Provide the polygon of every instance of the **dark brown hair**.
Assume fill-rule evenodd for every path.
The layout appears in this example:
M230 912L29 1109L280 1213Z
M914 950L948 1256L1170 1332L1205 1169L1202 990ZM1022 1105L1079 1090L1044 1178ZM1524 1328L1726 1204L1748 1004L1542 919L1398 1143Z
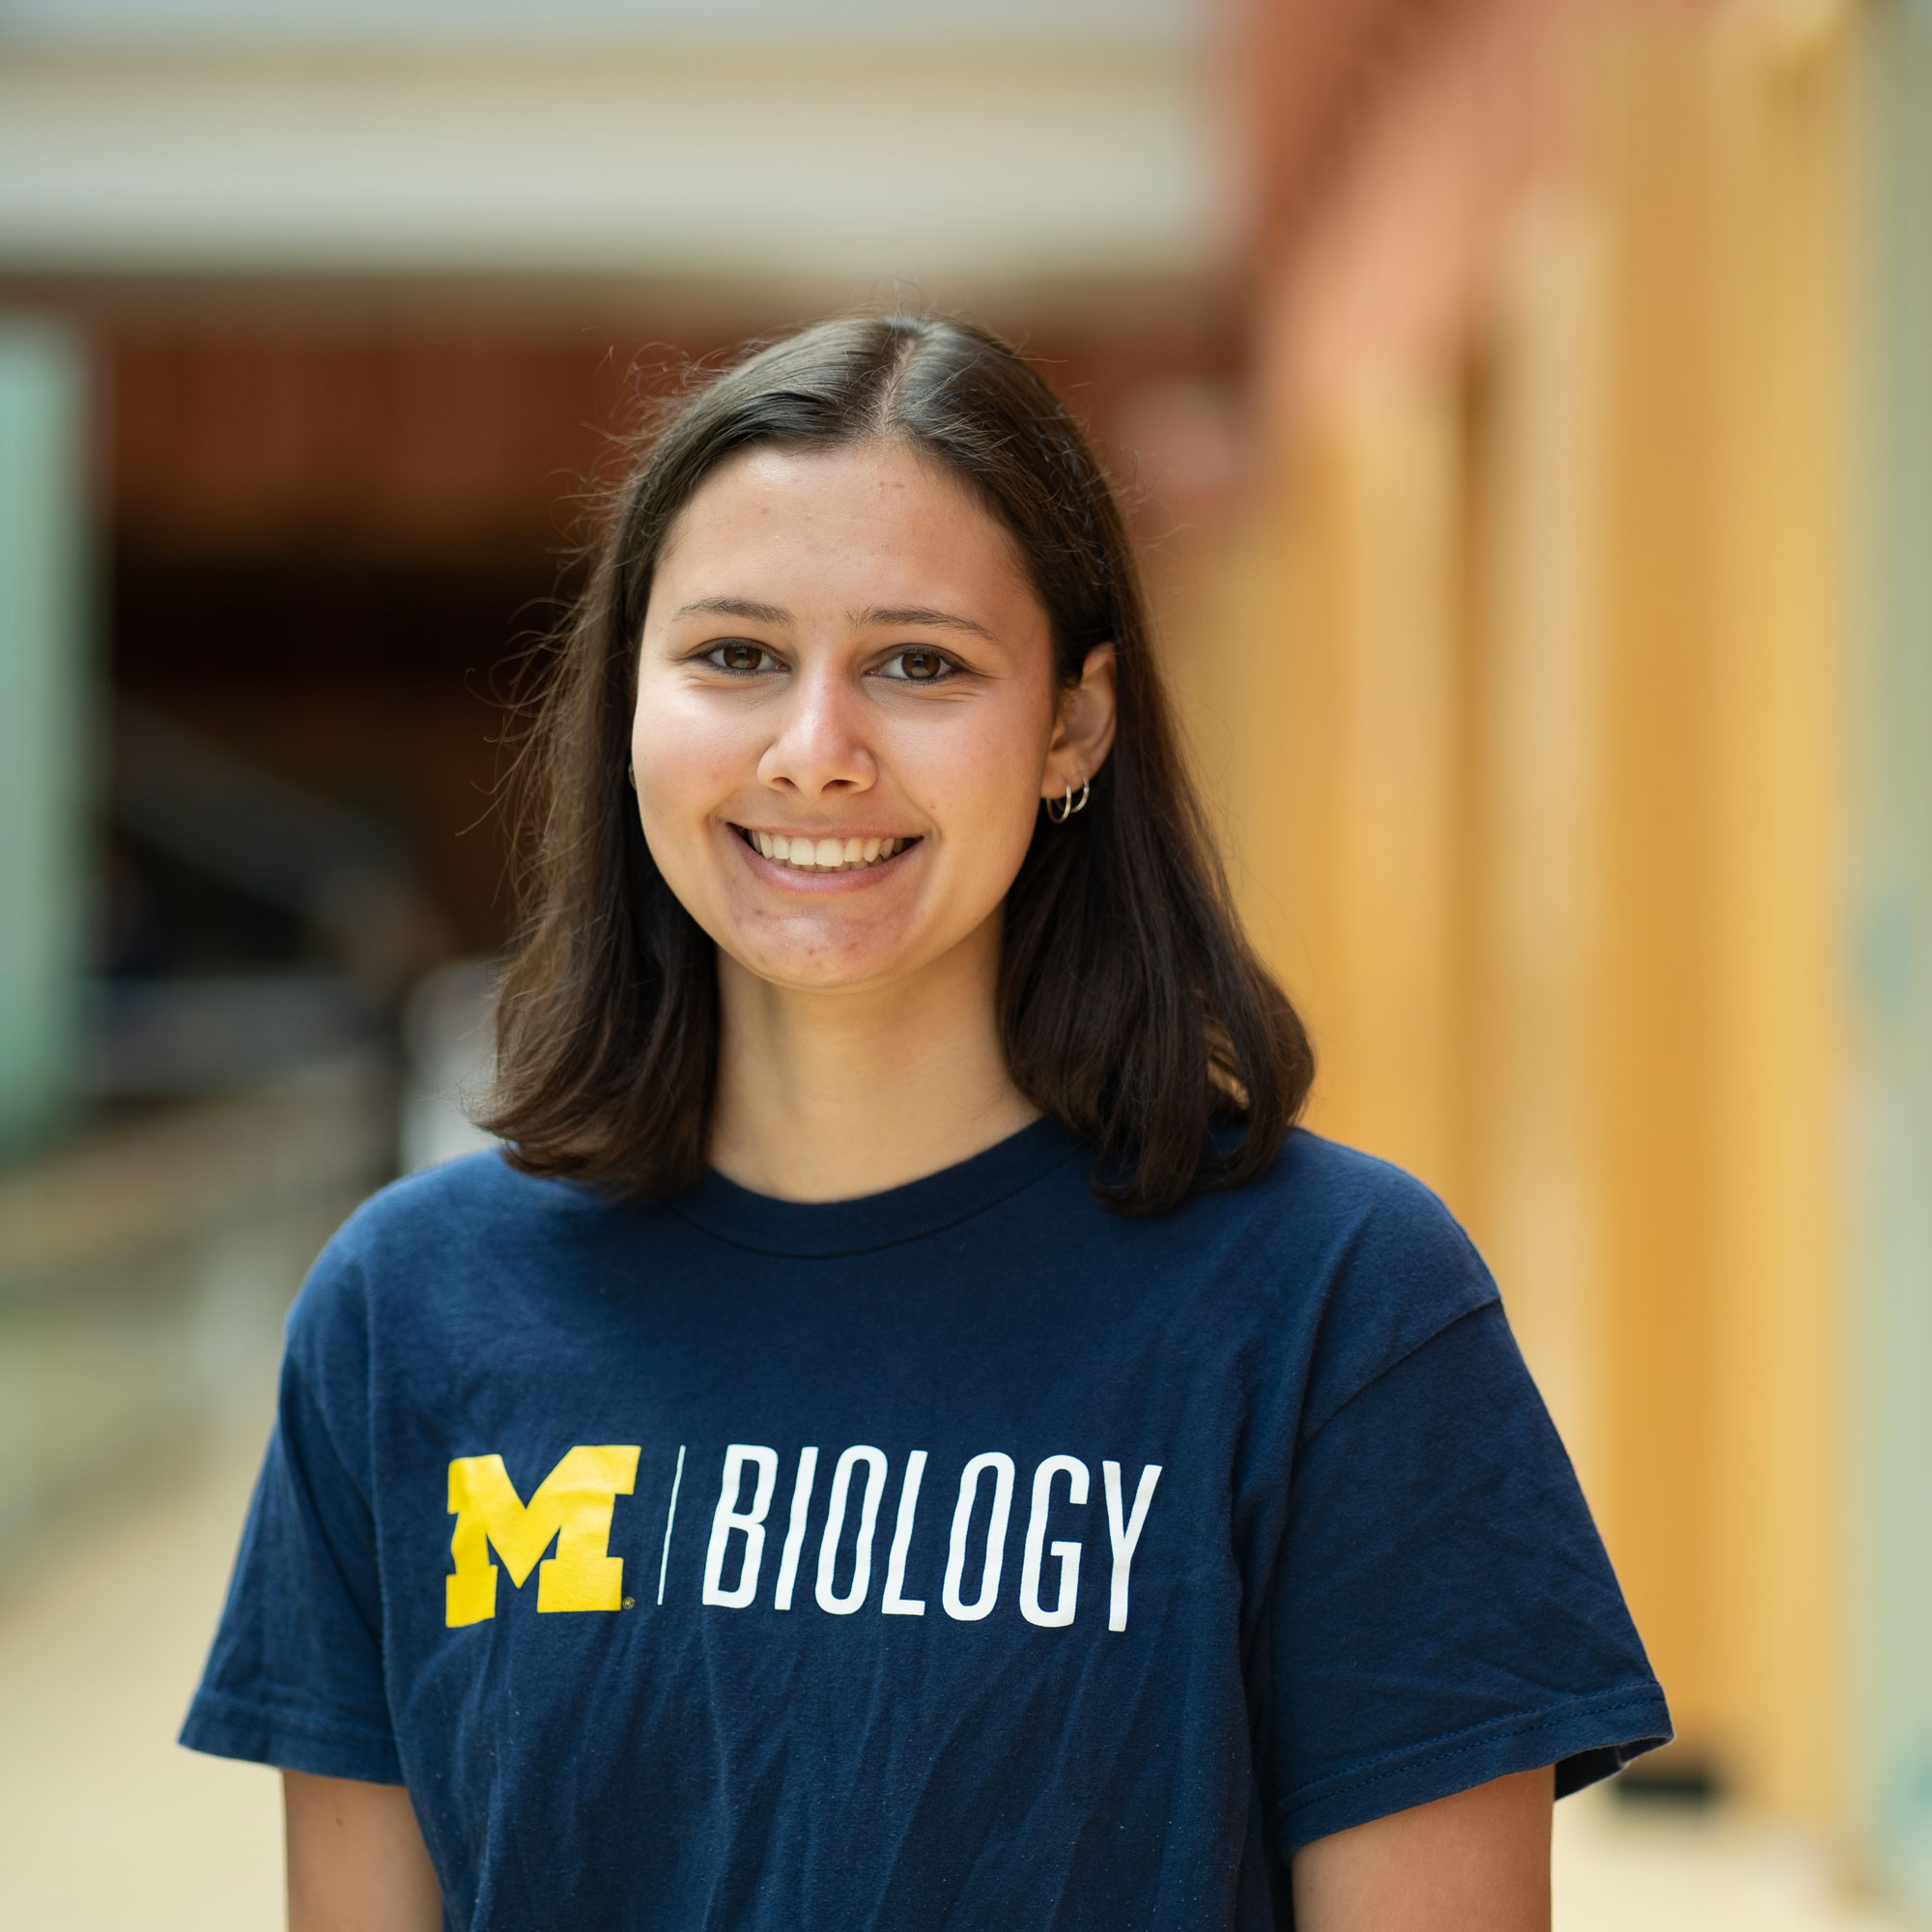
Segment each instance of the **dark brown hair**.
M691 1189L703 1175L719 1057L715 946L673 895L651 860L626 776L638 654L654 568L679 513L720 463L758 445L825 450L881 438L908 443L973 488L1011 533L1051 623L1058 678L1076 683L1091 647L1111 640L1118 654L1118 735L1085 810L1063 824L1040 822L1006 901L998 1009L1010 1074L1027 1098L1096 1148L1095 1191L1125 1212L1162 1211L1198 1186L1235 1184L1266 1166L1305 1097L1314 1066L1303 1026L1240 932L1188 778L1155 664L1130 542L1108 483L1069 412L1014 350L972 323L895 316L826 322L756 353L698 389L641 450L617 502L513 774L522 833L522 925L500 987L494 1129L524 1172L593 1181L620 1194L666 1197Z

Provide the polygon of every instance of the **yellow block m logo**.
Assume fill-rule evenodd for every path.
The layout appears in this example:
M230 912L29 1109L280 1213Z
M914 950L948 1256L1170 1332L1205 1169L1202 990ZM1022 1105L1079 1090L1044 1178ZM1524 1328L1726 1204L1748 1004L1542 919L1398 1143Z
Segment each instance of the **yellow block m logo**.
M458 1518L450 1545L456 1573L446 1578L446 1626L455 1628L495 1617L497 1569L488 1558L492 1545L519 1589L554 1538L558 1552L541 1563L537 1606L539 1612L616 1610L621 1606L622 1560L606 1554L616 1495L633 1493L640 1445L574 1446L557 1463L526 1505L518 1495L499 1455L456 1459L448 1466L448 1511Z

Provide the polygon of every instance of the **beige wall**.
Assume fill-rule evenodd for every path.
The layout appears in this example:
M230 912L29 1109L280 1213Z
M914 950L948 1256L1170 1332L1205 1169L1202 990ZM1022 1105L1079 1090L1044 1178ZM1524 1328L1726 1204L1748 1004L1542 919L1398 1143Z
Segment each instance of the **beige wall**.
M1853 8L1740 2L1724 8L1564 10L1573 38L1526 30L1517 9L1476 5L1413 53L1338 149L1334 188L1270 270L1263 350L1271 418L1263 487L1211 616L1196 624L1191 686L1205 765L1224 794L1239 888L1259 933L1311 1016L1323 1061L1312 1122L1408 1165L1442 1192L1492 1256L1527 1352L1566 1431L1691 1753L1773 1807L1827 1822L1837 1808L1837 1547L1839 709L1849 660L1844 584L1849 85L1858 21ZM1382 312L1371 338L1348 327L1372 296ZM1431 228L1406 287L1404 234Z

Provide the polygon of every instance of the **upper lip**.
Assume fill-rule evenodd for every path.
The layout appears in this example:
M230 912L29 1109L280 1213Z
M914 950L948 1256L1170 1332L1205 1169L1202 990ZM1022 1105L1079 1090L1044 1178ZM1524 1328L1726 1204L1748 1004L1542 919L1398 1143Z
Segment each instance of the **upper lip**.
M922 836L898 830L842 827L816 828L778 826L732 821L735 829L746 832L761 833L768 837L800 838L813 840L832 839L842 841L849 839L896 838L909 841Z

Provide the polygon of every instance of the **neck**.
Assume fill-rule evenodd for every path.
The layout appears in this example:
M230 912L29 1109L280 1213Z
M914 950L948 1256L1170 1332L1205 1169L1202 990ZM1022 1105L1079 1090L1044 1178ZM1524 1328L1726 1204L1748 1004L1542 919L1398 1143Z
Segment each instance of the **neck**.
M895 1187L969 1158L1030 1123L1038 1115L1009 1079L999 1038L994 1001L1000 929L997 921L909 980L867 993L820 993L775 986L719 953L722 1032L719 1078L710 1154L714 1167L740 1185L769 1196L805 1202L849 1199Z

